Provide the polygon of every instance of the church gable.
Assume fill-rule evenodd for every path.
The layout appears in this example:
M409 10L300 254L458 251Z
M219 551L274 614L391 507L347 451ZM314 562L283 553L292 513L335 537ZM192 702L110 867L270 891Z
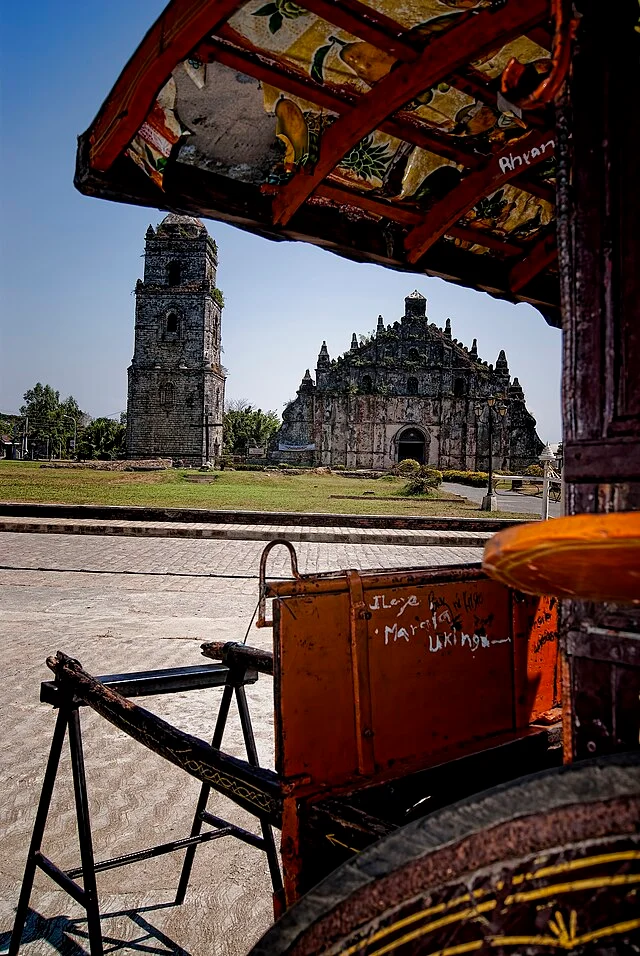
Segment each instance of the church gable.
M494 445L494 467L521 468L534 461L542 445L535 431L535 421L525 407L524 395L517 379L511 380L505 351L499 353L495 368L479 358L475 338L470 349L453 338L449 318L443 330L427 320L426 299L417 290L405 298L405 310L401 319L387 326L379 315L376 330L369 336L352 335L350 350L332 360L324 341L318 356L315 381L307 369L295 399L283 412L283 425L274 443L272 455L285 460L346 467L384 469L392 468L412 442L419 460L443 467L483 470L488 466L488 439L475 413L475 405L493 394L502 396L508 410Z

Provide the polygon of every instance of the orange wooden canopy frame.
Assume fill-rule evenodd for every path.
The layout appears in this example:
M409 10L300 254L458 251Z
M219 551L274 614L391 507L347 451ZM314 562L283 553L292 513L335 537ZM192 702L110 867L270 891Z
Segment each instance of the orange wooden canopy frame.
M135 51L78 148L76 187L88 194L225 220L274 239L304 239L351 258L448 279L507 299L534 303L551 323L559 326L559 290L555 236L553 119L546 106L525 113L501 91L501 75L508 62L517 78L529 70L548 78L554 50L550 0L416 0L399 8L390 0L306 0L302 4L286 0L172 0Z

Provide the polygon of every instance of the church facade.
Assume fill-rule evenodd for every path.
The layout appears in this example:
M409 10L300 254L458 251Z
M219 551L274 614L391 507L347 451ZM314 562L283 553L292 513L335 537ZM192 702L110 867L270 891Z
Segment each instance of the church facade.
M443 469L488 470L489 444L486 398L500 395L507 411L493 427L493 467L517 472L536 461L543 445L536 432L536 422L526 407L524 394L517 378L511 379L505 352L501 351L494 367L478 358L476 339L469 349L452 337L450 319L442 330L427 320L425 298L417 290L405 298L405 313L399 321L387 326L380 315L374 336L359 342L354 332L350 350L332 361L324 342L318 357L314 380L308 369L294 399L284 410L283 424L272 445L269 457L285 462L360 469L386 470L407 457ZM475 410L480 404L484 412L479 418Z
M168 214L155 230L150 225L146 233L144 279L136 284L135 338L133 359L128 371L127 434L127 457L135 459L169 457L188 466L201 466L204 462L218 458L222 451L222 428L225 386L225 374L221 364L222 295L216 286L217 248L202 222L192 217Z

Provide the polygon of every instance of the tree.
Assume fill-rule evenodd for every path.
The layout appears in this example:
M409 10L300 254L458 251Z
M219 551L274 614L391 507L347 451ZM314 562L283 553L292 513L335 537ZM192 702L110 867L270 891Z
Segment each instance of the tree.
M7 435L11 437L20 433L19 418L13 415L4 415L0 413L0 435Z
M276 411L272 410L264 412L260 409L255 409L243 400L236 400L228 403L226 409L223 420L223 435L225 451L229 453L245 454L250 446L264 446L278 430L282 424Z
M96 418L84 430L78 442L78 457L84 459L94 459L111 460L123 458L125 454L125 442L126 428L123 424L106 418Z
M50 453L57 449L66 450L77 429L77 425L83 414L77 402L72 395L60 402L60 392L39 382L23 395L24 403L20 409L20 413L28 422L28 435L31 443L49 443Z

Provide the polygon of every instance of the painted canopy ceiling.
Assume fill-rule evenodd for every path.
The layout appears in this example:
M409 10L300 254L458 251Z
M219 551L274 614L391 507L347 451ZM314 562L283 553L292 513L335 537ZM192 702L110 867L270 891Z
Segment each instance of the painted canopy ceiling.
M76 185L84 193L225 220L275 239L303 239L352 258L423 274L436 275L513 300L533 302L554 325L559 319L554 215L555 136L550 108L523 112L500 93L500 76L515 57L534 78L548 73L552 45L547 0L308 0L301 4L287 0L174 0L142 41L79 146Z

